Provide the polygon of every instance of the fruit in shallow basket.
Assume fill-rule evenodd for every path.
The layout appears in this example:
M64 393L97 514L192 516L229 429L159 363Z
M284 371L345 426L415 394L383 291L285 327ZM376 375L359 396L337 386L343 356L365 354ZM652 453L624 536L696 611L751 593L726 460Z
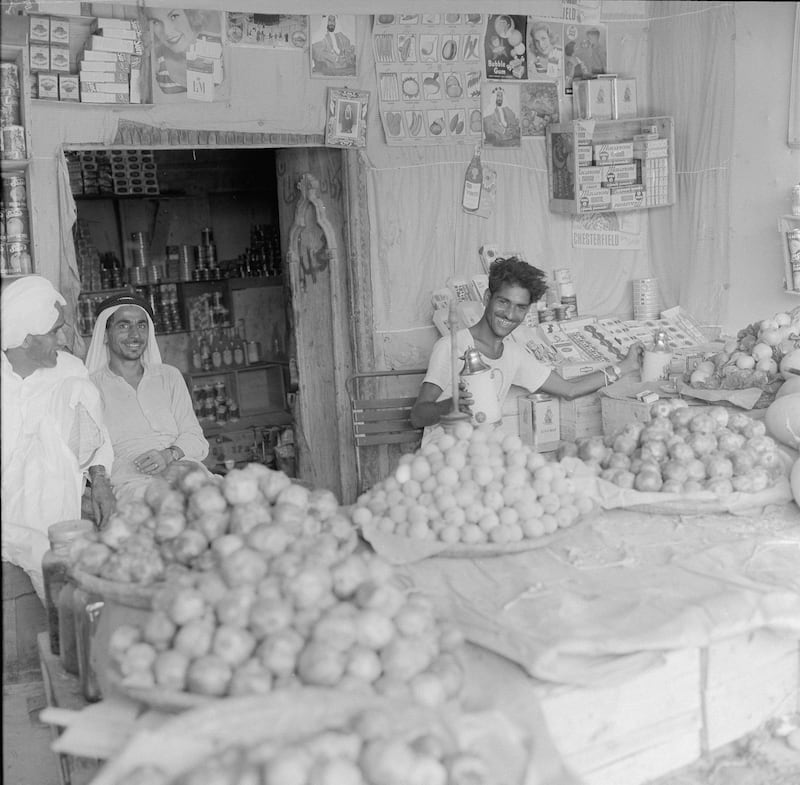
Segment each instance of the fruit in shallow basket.
M736 491L752 493L764 490L785 473L775 441L767 435L764 422L756 420L741 412L733 412L722 406L688 407L683 404L670 404L672 410L665 416L664 405L651 407L651 419L640 428L628 425L605 439L611 451L609 456L601 461L598 470L600 477L621 487L650 492L690 493L706 489L721 497ZM618 465L623 460L628 460L630 470L625 475Z
M495 429L475 428L463 422L450 434L446 434L414 453L402 456L395 473L360 496L352 511L353 522L362 527L415 540L438 540L450 545L508 545L535 538L572 525L596 509L589 486L581 479L579 471L584 465L578 459L569 464L558 460L549 460L522 443L519 437ZM598 454L608 452L602 442Z

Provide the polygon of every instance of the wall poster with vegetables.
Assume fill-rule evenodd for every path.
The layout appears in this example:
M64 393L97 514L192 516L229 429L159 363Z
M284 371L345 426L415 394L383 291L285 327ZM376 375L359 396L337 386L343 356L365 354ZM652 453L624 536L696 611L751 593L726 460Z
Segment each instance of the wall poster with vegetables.
M376 65L380 116L388 145L412 145L463 142L474 144L482 139L480 96L482 72L484 14L454 13L418 14L379 14L374 17L373 46Z

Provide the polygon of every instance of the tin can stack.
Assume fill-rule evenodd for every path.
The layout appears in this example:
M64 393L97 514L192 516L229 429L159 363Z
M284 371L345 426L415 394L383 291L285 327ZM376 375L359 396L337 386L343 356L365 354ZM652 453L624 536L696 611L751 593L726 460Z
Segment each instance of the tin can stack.
M575 285L572 278L571 271L567 268L554 269L554 276L558 298L559 306L555 308L555 318L559 321L577 318L578 314L577 298Z
M0 208L0 275L11 275L31 272L30 235L26 175L22 172L12 172L2 175L2 204ZM25 129L21 122L19 69L17 63L3 61L0 65L0 138L3 161L24 161L27 157Z
M659 318L661 309L660 292L657 278L644 278L640 279L636 279L632 282L633 292L633 313L634 319L642 321L646 320Z

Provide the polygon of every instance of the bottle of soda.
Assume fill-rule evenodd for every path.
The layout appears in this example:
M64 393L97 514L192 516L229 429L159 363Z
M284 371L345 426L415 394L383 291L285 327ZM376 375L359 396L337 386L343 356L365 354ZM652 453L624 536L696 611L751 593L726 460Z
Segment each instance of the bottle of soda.
M464 180L464 184L462 198L462 206L465 211L470 212L476 212L479 208L482 189L483 175L482 165L480 155L480 145L476 145L473 156L467 168Z

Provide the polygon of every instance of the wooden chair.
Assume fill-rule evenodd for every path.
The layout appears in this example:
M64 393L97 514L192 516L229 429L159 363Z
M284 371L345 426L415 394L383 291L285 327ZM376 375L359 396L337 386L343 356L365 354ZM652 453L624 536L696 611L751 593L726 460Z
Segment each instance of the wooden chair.
M414 427L409 419L411 409L416 399L416 391L410 396L395 395L390 397L380 397L387 386L386 381L416 375L423 379L426 369L401 369L403 370L377 371L354 374L347 379L346 387L350 400L359 494L375 482L388 475L400 453L416 450L421 440L423 429ZM365 472L366 465L370 468L370 472Z

